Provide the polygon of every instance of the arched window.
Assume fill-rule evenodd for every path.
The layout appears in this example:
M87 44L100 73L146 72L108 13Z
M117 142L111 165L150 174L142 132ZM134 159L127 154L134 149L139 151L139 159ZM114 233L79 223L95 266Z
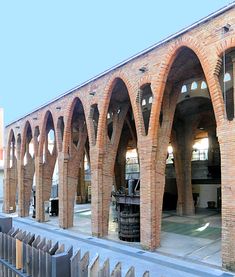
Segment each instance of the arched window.
M207 87L207 85L205 81L202 81L201 85L201 89L206 89Z
M196 90L198 87L197 82L194 81L191 85L191 90Z
M183 85L181 89L181 93L183 93L187 92L187 86L185 85Z
M231 77L230 73L226 72L224 76L224 82L226 82L231 81Z

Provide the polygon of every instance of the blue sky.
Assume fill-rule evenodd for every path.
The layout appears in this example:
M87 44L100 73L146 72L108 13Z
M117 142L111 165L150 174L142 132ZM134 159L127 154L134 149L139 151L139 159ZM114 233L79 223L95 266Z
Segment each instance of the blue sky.
M173 1L141 0L121 0L117 1L107 0L92 1L88 0L84 1L40 0L20 0L1 0L0 5L0 32L1 36L0 45L0 105L5 109L5 123L7 124L29 112L41 105L107 69L187 26L232 2L231 0L199 0L195 1L183 0Z

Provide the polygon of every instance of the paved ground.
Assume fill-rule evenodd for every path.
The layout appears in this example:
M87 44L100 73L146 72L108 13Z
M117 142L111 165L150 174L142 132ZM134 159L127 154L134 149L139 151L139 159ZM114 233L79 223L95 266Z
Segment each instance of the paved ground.
M206 263L217 266L221 266L221 217L219 213L214 210L201 209L197 211L196 215L192 216L184 217L177 216L175 213L169 212L163 213L161 240L161 247L155 252L162 253L173 256L178 256L182 258ZM72 231L84 234L91 235L91 213L89 204L75 206L74 227L69 229ZM121 242L118 238L118 229L117 224L114 220L115 216L115 210L112 206L110 209L109 235L107 239ZM47 223L53 226L58 226L58 217L50 217L50 221ZM138 243L125 243L131 246L140 247Z
M38 223L30 217L26 218L18 218L16 214L11 214L14 218L14 225L23 229L39 234L55 241L59 241L67 246L73 245L74 249L81 248L82 253L89 250L91 254L91 260L99 252L102 263L108 256L111 260L111 266L114 266L118 261L122 261L123 273L127 271L130 266L134 265L136 269L136 276L141 276L145 270L150 270L152 277L193 276L224 276L235 276L231 273L222 271L220 267L221 263L220 250L220 215L214 211L199 211L194 217L179 217L172 213L164 213L163 217L162 246L155 252L151 252L143 251L138 243L133 243L117 242L117 225L111 218L110 223L110 235L105 239L99 239L90 236L90 205L78 205L75 209L75 227L65 230L58 228L58 218L54 217L50 217L50 221L46 223ZM115 210L111 208L112 216L115 217Z

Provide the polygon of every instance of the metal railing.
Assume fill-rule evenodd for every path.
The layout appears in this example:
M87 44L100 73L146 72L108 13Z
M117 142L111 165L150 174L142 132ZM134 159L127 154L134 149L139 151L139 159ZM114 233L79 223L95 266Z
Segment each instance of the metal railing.
M8 276L15 277L19 276L22 277L27 277L27 275L26 275L19 270L18 270L12 265L3 259L0 259L0 273L2 277Z
M99 261L100 259L98 254L91 262L87 251L82 257L80 249L73 254L73 248L71 247L66 250L64 244L54 243L50 240L48 240L22 230L11 228L9 231L9 220L7 223L7 227L2 223L0 218L0 229L8 232L0 232L0 277L14 277L18 276L22 277L26 277L30 276L35 277L73 277L77 276L84 277L112 277L121 276L121 264L119 261L110 273L110 263L108 258L101 266ZM131 267L125 275L125 277L135 277L135 268ZM143 277L149 277L149 273L147 270L143 275Z

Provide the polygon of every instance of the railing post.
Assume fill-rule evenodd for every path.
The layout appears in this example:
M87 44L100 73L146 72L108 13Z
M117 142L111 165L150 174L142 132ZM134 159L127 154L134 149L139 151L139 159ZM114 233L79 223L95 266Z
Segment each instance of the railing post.
M3 233L8 233L12 228L12 218L10 217L0 217L0 231Z
M54 255L50 258L52 258L52 277L61 277L70 276L70 259L72 255L72 251L67 251L69 252L65 252L58 254Z

